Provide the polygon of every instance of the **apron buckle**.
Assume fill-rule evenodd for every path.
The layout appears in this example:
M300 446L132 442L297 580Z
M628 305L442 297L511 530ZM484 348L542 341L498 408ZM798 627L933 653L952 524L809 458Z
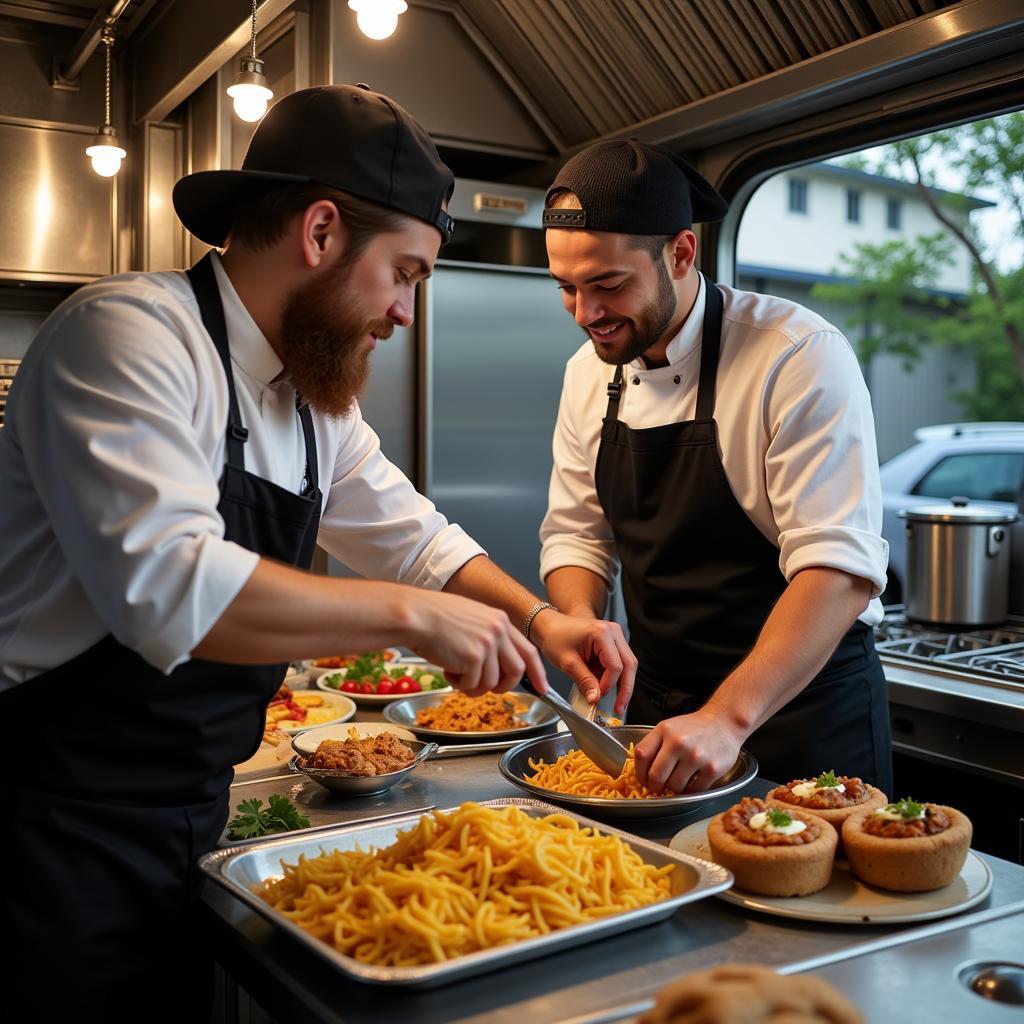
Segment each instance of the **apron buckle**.
M228 432L231 438L244 443L248 440L249 433L248 429L236 423L232 423L229 427Z
M617 401L620 399L622 388L622 382L614 380L607 384L607 395L610 400Z

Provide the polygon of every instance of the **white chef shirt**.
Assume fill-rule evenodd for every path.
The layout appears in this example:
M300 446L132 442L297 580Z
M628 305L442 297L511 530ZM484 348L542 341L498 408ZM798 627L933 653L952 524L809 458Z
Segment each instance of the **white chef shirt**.
M248 580L260 558L223 537L218 485L224 467L228 393L223 367L184 273L127 273L101 280L74 292L44 323L21 366L9 396L6 427L0 431L0 538L0 690L65 663L109 634L166 673L186 660ZM318 541L327 551L362 575L440 590L455 571L484 550L439 513L382 454L377 437L356 408L343 419L313 415L323 506ZM215 254L212 258L225 313L240 414L249 435L244 451L246 469L297 494L304 476L305 452L293 389L276 354L242 303Z
M856 357L842 333L809 309L781 298L724 288L724 306L714 414L722 463L734 497L754 524L779 551L779 566L787 581L802 569L815 566L836 568L872 581L875 596L860 619L871 626L882 619L878 595L885 586L888 544L880 535L882 504L873 420L869 397ZM541 528L541 577L562 566L582 566L612 585L619 567L612 532L597 498L594 475L612 367L600 361L588 340L567 363L554 439L548 511ZM624 368L619 420L636 430L695 418L706 287L702 277L695 306L667 350L668 366L648 370L641 359Z

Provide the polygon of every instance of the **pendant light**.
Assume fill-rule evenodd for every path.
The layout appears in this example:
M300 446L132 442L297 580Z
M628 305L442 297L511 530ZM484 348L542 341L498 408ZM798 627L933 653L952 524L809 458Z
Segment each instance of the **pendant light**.
M264 63L256 57L256 30L257 0L253 0L251 15L251 46L250 55L241 59L240 69L233 84L227 89L227 94L233 98L234 111L241 120L248 122L257 122L262 118L273 95L263 71Z
M127 156L126 151L119 146L115 129L111 125L110 109L111 87L111 50L114 40L113 28L108 26L102 30L101 40L105 48L105 112L103 125L99 128L91 146L86 149L86 155L90 157L93 169L98 174L104 177L111 177L117 174L120 169L122 160Z
M399 15L409 9L406 0L348 0L348 7L357 13L357 23L362 32L371 39L381 40L390 36L396 29Z

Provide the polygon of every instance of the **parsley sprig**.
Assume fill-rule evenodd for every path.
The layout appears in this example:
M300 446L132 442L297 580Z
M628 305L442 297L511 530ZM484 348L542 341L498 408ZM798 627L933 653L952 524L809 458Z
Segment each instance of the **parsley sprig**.
M897 802L891 803L887 806L886 810L896 814L905 819L915 819L921 816L923 809L923 804L915 801L909 797L905 797Z
M262 810L262 801L255 798L243 801L236 808L237 814L228 824L228 836L234 840L247 839L309 827L310 823L287 798L278 794L271 794L268 799L269 807Z
M771 826L781 828L788 827L792 822L792 816L785 811L772 809L767 812L768 822Z
M817 778L816 783L817 787L822 788L837 788L840 784L833 770L821 773Z

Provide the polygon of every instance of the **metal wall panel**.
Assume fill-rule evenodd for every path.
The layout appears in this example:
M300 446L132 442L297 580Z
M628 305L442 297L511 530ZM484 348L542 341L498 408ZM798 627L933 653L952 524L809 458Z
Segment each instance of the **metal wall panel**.
M551 444L565 362L585 339L563 308L547 272L522 269L439 265L429 283L432 290L431 357L432 388L431 469L428 493L441 511L468 531L510 575L535 592L539 590L539 526L546 510L551 464Z
M138 232L142 242L141 265L139 269L154 271L179 268L183 265L185 250L185 232L173 209L171 198L173 186L182 173L182 129L176 125L162 124L145 124L144 128L144 157L145 163L143 221Z
M0 179L4 184L4 210L0 225L0 277L31 280L80 280L113 272L112 204L114 195L111 180L95 175L84 152L92 136L79 132L0 123Z

